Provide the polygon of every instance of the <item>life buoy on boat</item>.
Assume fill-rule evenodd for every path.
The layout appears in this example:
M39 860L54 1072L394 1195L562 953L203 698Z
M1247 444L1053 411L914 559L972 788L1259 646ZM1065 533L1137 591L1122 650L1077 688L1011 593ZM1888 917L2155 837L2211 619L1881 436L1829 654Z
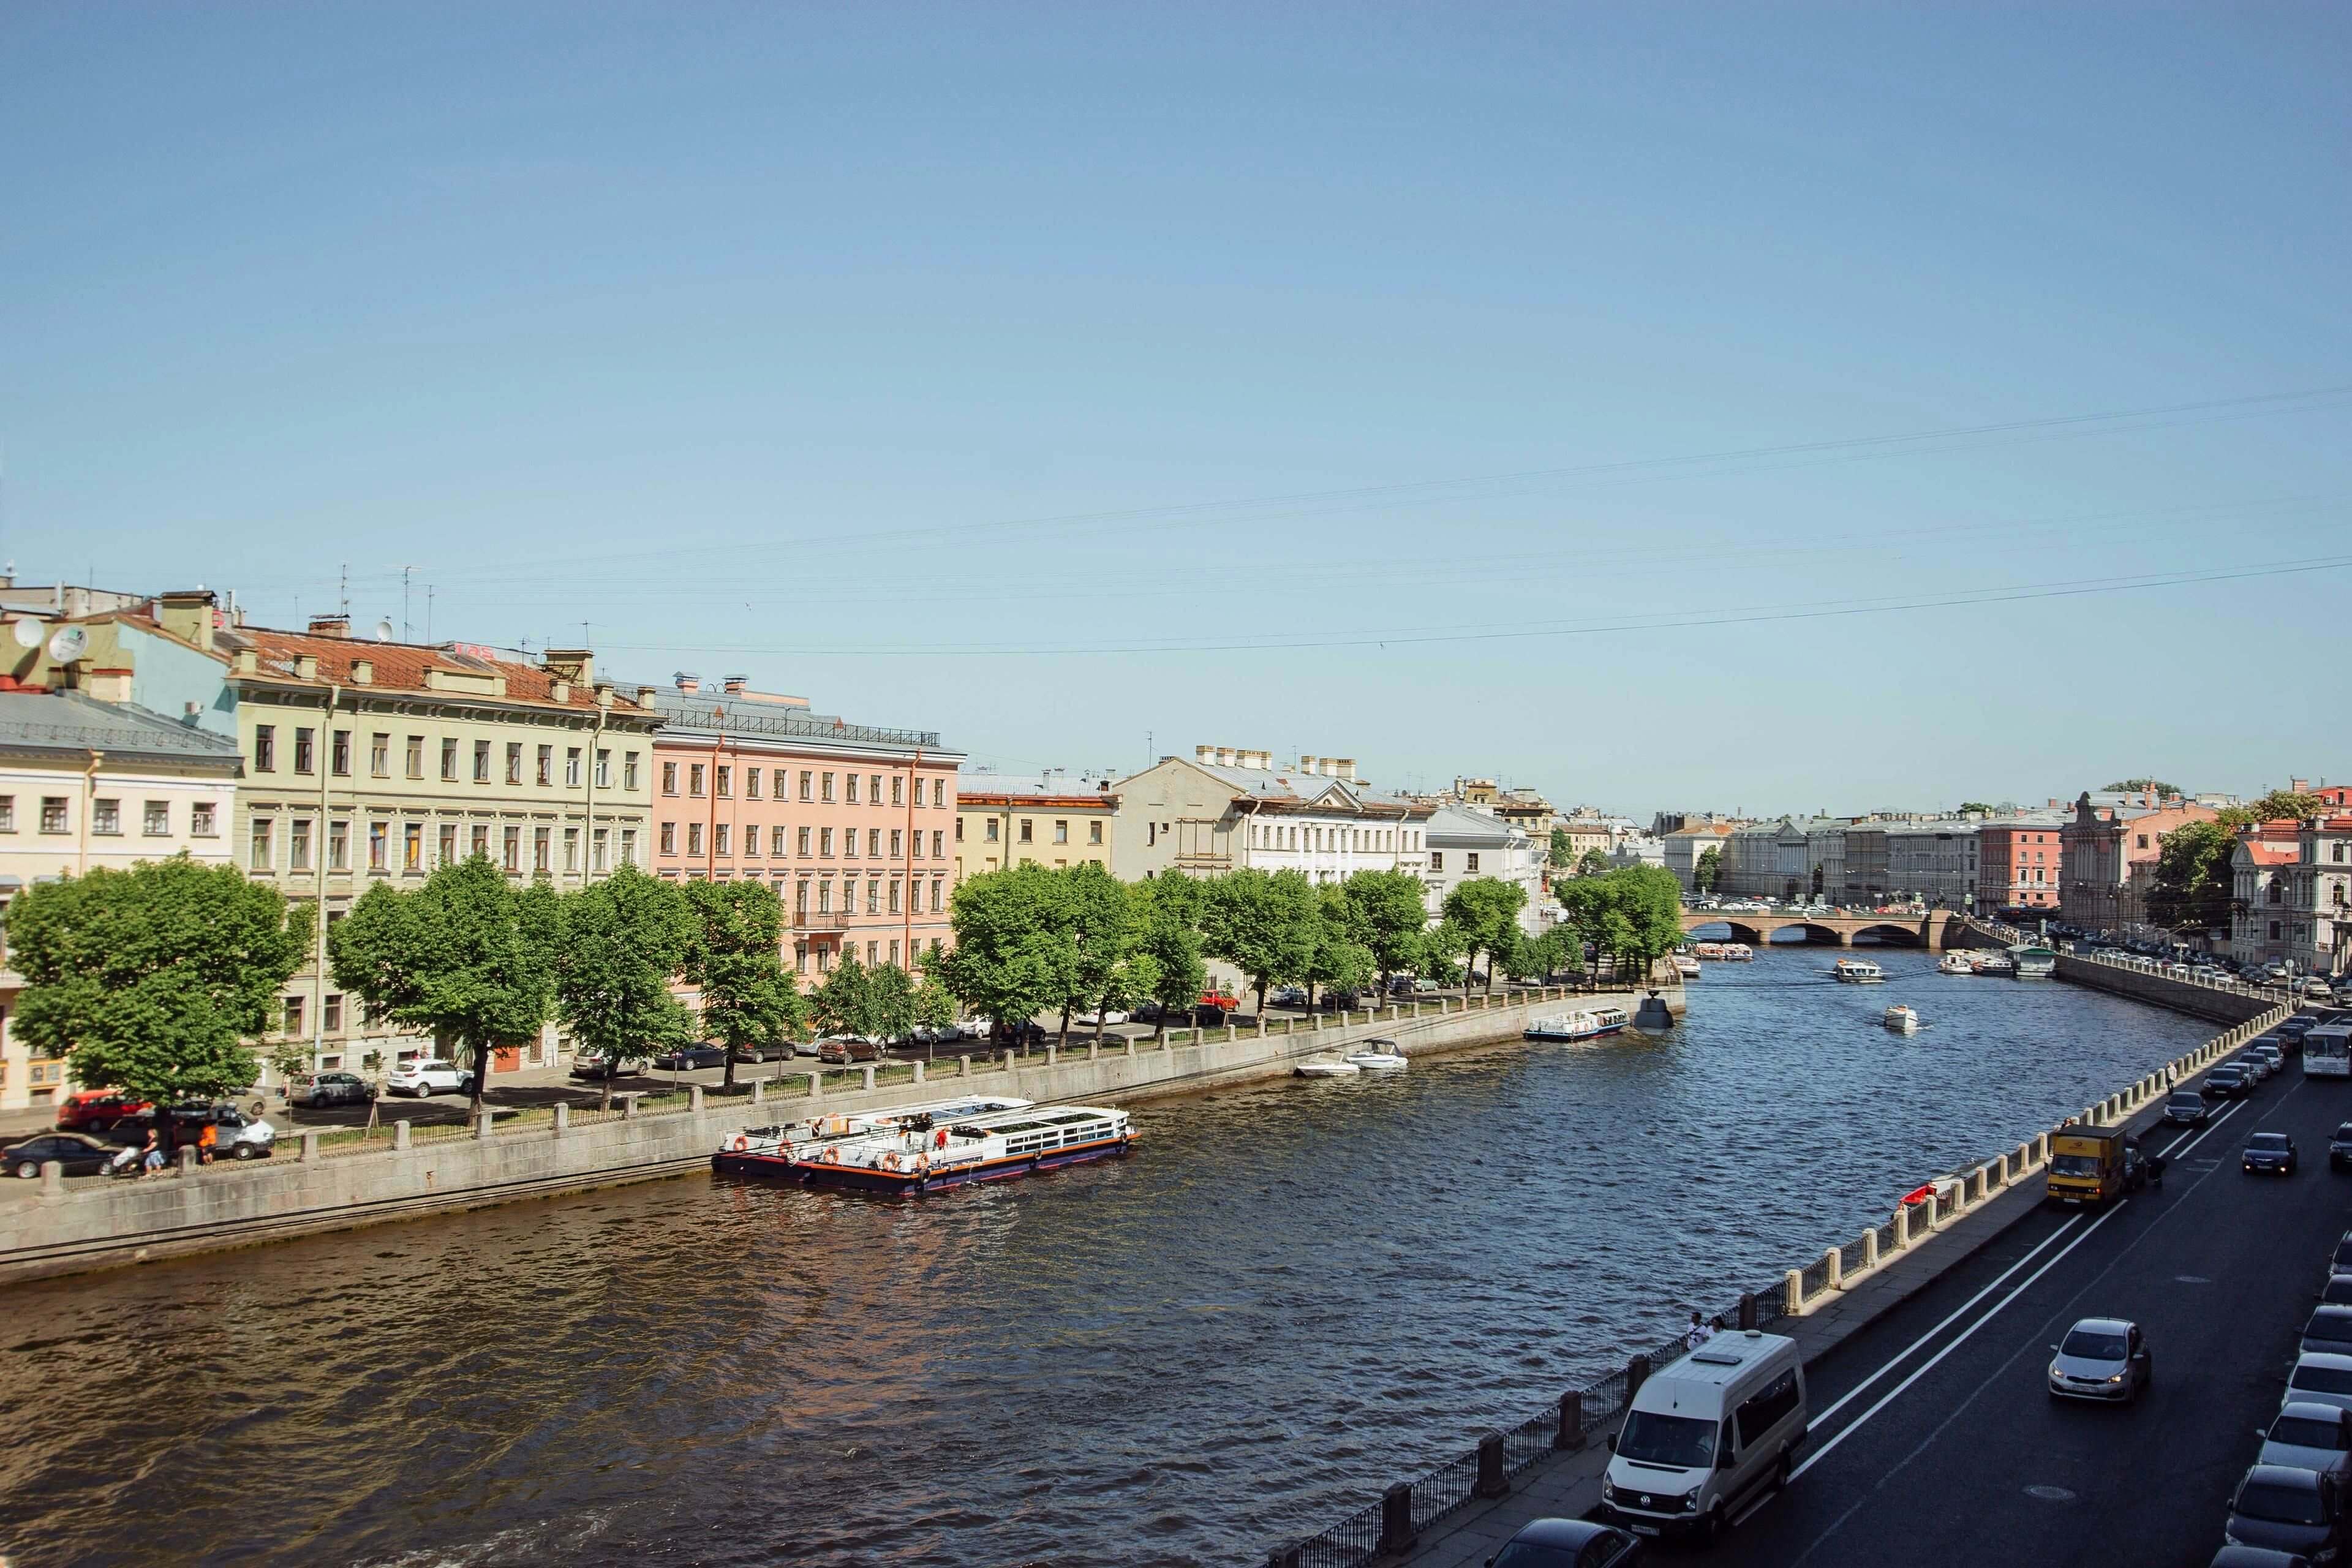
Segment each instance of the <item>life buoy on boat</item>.
M837 1147L828 1147L823 1152L823 1162L829 1164L838 1163L839 1152Z
M748 1139L743 1135L739 1134L732 1141L731 1147L734 1152L740 1152L745 1151L748 1147Z
M899 1155L895 1152L885 1152L882 1163L884 1168L895 1172L900 1167Z

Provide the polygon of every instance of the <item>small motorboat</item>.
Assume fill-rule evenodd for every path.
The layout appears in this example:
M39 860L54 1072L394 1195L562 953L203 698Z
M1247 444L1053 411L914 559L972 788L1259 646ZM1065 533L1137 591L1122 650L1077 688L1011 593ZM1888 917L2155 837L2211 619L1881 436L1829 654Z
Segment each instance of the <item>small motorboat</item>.
M1391 1073L1406 1070L1409 1060L1393 1039L1378 1037L1363 1041L1343 1059L1361 1072Z
M1863 984L1878 984L1884 981L1884 972L1879 965L1869 961L1855 959L1839 959L1833 969L1834 977L1839 983Z
M1302 1061L1297 1064L1294 1069L1295 1076L1310 1079L1327 1079L1357 1076L1361 1069L1353 1062L1338 1058L1320 1058Z
M1912 1007L1898 1004L1886 1008L1883 1016L1884 1026L1890 1030L1906 1035L1916 1033L1922 1026L1919 1016Z
M1975 971L1972 963L1966 954L1956 952L1946 953L1937 964L1938 973L1949 974L1972 974Z
M1685 953L1675 953L1672 958L1673 966L1677 973L1686 978L1699 976L1703 972L1702 966L1696 957Z

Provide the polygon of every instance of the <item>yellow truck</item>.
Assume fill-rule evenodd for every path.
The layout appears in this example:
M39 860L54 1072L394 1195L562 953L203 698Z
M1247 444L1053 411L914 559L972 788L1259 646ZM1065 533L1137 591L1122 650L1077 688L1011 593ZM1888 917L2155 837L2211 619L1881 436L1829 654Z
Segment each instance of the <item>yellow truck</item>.
M2150 1185L2160 1185L2164 1161L2143 1152L2137 1139L2120 1127L2099 1127L2073 1122L2053 1134L2047 1180L2047 1197L2066 1205L2102 1204Z

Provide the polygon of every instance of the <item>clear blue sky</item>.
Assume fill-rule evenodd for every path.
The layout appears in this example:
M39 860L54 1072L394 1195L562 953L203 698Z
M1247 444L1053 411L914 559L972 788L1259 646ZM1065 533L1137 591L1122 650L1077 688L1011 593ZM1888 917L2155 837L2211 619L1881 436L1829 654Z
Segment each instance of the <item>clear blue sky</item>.
M2346 299L2352 13L2340 5L2069 8L563 6L20 7L0 56L0 142L11 150L0 231L0 543L26 580L231 587L266 622L331 608L347 562L355 621L401 617L398 565L434 585L434 637L593 643L627 678L739 671L860 721L929 727L1002 768L1133 766L1202 741L1357 756L1388 785L1479 772L1621 807L1862 808L2068 794L2127 773L2249 791L2296 772L2349 778L2335 674L2349 570L2301 571L2066 597L2000 598L2059 584L2351 558L2352 396L2319 396L1871 446L1864 440L2352 386Z

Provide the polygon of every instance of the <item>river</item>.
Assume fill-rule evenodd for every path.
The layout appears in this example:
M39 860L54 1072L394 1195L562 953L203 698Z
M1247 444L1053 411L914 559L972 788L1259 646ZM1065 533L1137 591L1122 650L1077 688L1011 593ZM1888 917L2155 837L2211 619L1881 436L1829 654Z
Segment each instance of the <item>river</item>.
M1891 983L1873 989L1829 983L1832 950L1773 948L1749 965L1710 965L1673 1037L1580 1047L1505 1045L1420 1062L1392 1079L1269 1082L1141 1106L1131 1160L904 1205L688 1177L0 1291L0 1549L17 1568L187 1562L284 1564L1248 1564L1464 1448L1486 1424L1520 1418L1644 1344L1881 1218L1921 1178L2013 1144L2211 1034L2209 1026L2067 985L1937 975L1927 953L1874 949ZM1906 1039L1875 1023L1893 1000L1916 1005L1929 1027Z

